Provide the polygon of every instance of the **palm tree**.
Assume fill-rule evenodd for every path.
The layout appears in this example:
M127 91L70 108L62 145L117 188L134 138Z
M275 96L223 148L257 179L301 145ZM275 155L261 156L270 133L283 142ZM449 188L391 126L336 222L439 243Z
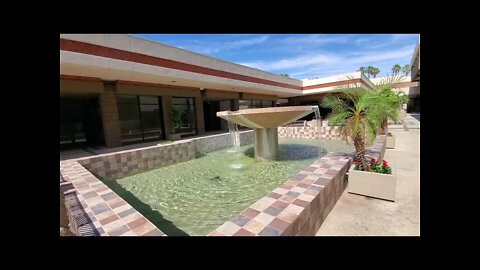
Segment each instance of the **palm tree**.
M380 70L379 69L374 67L372 71L373 78L376 78L376 75L380 73Z
M366 71L367 73L367 68L365 66L361 66L357 71L360 71L362 75L365 75Z
M372 74L373 76L374 70L375 68L372 66L368 66L366 71L368 75L368 77L369 79Z
M402 72L406 75L404 76L408 76L409 72L410 74L411 68L409 64L407 64L402 68Z
M343 139L347 141L349 137L353 142L356 153L355 160L361 162L365 167L368 163L365 154L366 134L370 144L377 133L381 118L382 118L383 108L379 108L384 104L379 101L380 96L373 91L354 86L349 89L345 89L340 92L340 96L336 96L330 95L324 98L321 102L321 107L332 109L332 111L327 117L329 125L338 125L340 128L340 133Z
M392 75L394 76L398 74L401 70L401 66L399 64L395 64L392 68Z
M280 76L283 76L289 78L289 74L280 74Z
M391 76L383 79L374 86L373 90L379 97L377 101L379 102L378 110L382 110L382 116L380 122L380 134L387 134L388 130L388 119L397 122L399 115L400 104L404 103L405 97L401 96L394 91L394 85L402 81L403 77L401 76Z

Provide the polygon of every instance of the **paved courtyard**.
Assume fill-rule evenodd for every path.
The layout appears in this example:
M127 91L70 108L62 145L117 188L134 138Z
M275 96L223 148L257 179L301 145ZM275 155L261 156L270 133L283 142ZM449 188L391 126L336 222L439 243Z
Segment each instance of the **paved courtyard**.
M420 236L420 114L408 114L402 124L389 126L389 131L396 136L396 144L395 149L387 149L384 158L396 168L397 181L396 202L391 202L348 193L348 187L317 232L316 236Z

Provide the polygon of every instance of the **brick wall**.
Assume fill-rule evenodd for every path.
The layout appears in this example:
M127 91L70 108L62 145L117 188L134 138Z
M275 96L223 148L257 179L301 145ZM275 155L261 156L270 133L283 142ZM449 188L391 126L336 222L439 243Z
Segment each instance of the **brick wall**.
M90 157L81 159L77 161L96 176L103 180L111 180L142 172L148 170L170 165L180 162L186 161L195 158L195 150L193 142L190 141L186 142L182 142L135 149Z
M288 126L278 127L279 138L305 139L313 139L317 138L318 134L318 128L316 120L310 121L304 121L303 125L299 126ZM333 139L337 140L340 139L340 134L338 126L329 126L327 121L322 121L320 129L320 138L325 139Z
M209 236L314 236L348 185L346 174L350 168L353 158L353 154L339 153L329 153L291 178L286 182L219 227L209 234ZM386 136L382 135L375 138L373 145L366 149L367 156L379 160L383 159L386 146Z
M100 95L99 100L102 120L105 143L106 147L117 147L122 145L121 138L120 125L118 115L118 110L114 88L116 86L107 84L106 83L104 91Z

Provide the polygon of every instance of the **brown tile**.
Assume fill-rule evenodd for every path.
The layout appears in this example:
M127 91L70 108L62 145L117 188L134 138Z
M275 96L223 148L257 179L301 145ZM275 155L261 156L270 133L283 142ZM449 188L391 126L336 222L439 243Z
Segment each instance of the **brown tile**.
M121 206L126 204L126 202L124 201L119 201L121 202L117 202L110 205L111 208L114 209Z
M241 213L242 215L250 218L254 218L256 216L261 212L254 209L248 208L242 212Z
M113 192L109 192L111 193L107 193L100 196L106 201L108 201L116 198L119 196L115 193Z
M290 203L294 201L296 198L286 195L283 196L278 199L278 200L286 203Z
M151 231L147 233L142 235L143 236L165 236L165 234L160 231L160 230L156 228Z
M328 184L333 180L328 178L322 177L318 178L314 183L314 184L322 186L326 186Z
M272 206L269 207L263 211L263 212L268 214L272 216L275 216L279 214L282 210L283 209L276 208Z
M274 207L281 210L285 209L288 205L290 203L287 203L283 201L278 200L278 201L271 205L273 206L270 207Z
M278 218L275 218L268 226L278 230L281 232L283 232L289 225L290 227L290 223Z
M295 214L287 211L282 211L281 213L277 215L277 218L279 218L286 221L290 223L293 223L298 217L299 216Z
M296 185L299 187L306 188L308 188L309 184L304 183L300 183Z
M109 236L119 236L131 230L126 226L124 224L123 226L116 228L109 232L107 232Z
M309 205L309 202L299 199L297 199L291 203L305 208Z
M148 222L141 225L132 230L138 235L143 235L147 233L153 229L155 228L151 223Z
M132 230L148 222L148 220L146 218L142 217L140 218L130 222L127 224Z
M272 192L267 195L267 196L271 198L276 199L280 198L282 195L283 194L274 193L276 192Z
M102 226L110 223L114 221L119 219L119 218L116 214L112 215L101 220L100 219L100 223Z
M251 221L243 226L243 229L247 230L255 234L257 234L261 232L266 226L267 225L258 222L254 220L251 220Z
M253 209L261 212L270 206L272 204L266 204L266 203L262 201L258 201L256 202L249 207Z
M242 228L232 236L255 236L255 234L249 231Z
M259 233L257 234L260 236L280 236L281 234L281 232L276 229L270 227L266 227Z
M290 190L291 188L295 186L295 184L291 182L287 182L287 183L282 184L280 187L284 189Z

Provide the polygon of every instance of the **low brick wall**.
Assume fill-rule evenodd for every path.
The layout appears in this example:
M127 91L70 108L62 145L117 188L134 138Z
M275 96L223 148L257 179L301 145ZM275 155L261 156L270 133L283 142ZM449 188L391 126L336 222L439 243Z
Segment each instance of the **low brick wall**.
M279 127L278 130L279 138L304 139L315 139L318 135L318 131L317 120L310 121L305 121L302 126L287 126ZM322 121L320 129L320 138L325 139L336 139L336 140L340 139L340 134L338 126L329 126L327 121Z
M65 201L71 222L74 226L73 231L78 235L166 235L150 222L104 184L101 180L112 179L192 159L198 154L208 150L213 151L229 147L230 134L222 134L181 141L169 144L124 151L75 160L60 161L61 181L60 185L65 195ZM346 188L346 175L352 160L352 155L344 153L329 153L255 203L244 211L209 234L213 236L242 235L283 236L314 235ZM366 149L367 157L382 160L386 146L386 135L376 137L372 146ZM254 142L254 132L250 130L240 133L241 145Z
M231 135L228 133L224 134L214 135L192 139L190 140L194 142L195 148L195 152L198 154L202 154L227 148L232 146ZM255 138L253 129L252 130L244 131L239 132L240 140L240 145L244 145L253 143Z
M197 154L231 147L231 140L229 134L216 135L175 142L171 144L153 146L77 159L60 161L60 186L65 198L65 208L69 221L69 226L72 234L80 236L166 236L141 214L104 184L103 181L110 180L185 161L195 158ZM251 130L240 133L240 140L242 145L253 143L255 133Z
M85 158L77 159L78 162L95 175L103 180L111 180L142 172L148 170L170 165L180 162L190 160L195 158L195 151L194 142L190 141L181 141L170 144L160 145L106 154L99 155Z
M315 235L323 222L347 186L345 175L350 166L352 158L348 153L330 153L325 156L291 178L279 187L212 232L208 236L300 236Z
M70 228L75 235L82 236L163 236L166 235L141 214L91 173L76 161L72 160L60 161L60 187L65 196L65 205L70 221Z
M214 135L178 141L170 144L153 146L99 155L77 159L76 160L88 170L101 179L106 181L116 179L154 169L190 160L196 158L196 155L231 147L232 145L230 133ZM254 130L240 132L240 139L241 145L249 144L254 142Z
M339 153L329 153L296 175L292 177L278 188L256 202L242 212L225 223L209 234L209 236L314 236L348 185L346 174L351 166L354 154ZM382 160L386 149L386 135L376 136L373 144L365 150L367 157Z

